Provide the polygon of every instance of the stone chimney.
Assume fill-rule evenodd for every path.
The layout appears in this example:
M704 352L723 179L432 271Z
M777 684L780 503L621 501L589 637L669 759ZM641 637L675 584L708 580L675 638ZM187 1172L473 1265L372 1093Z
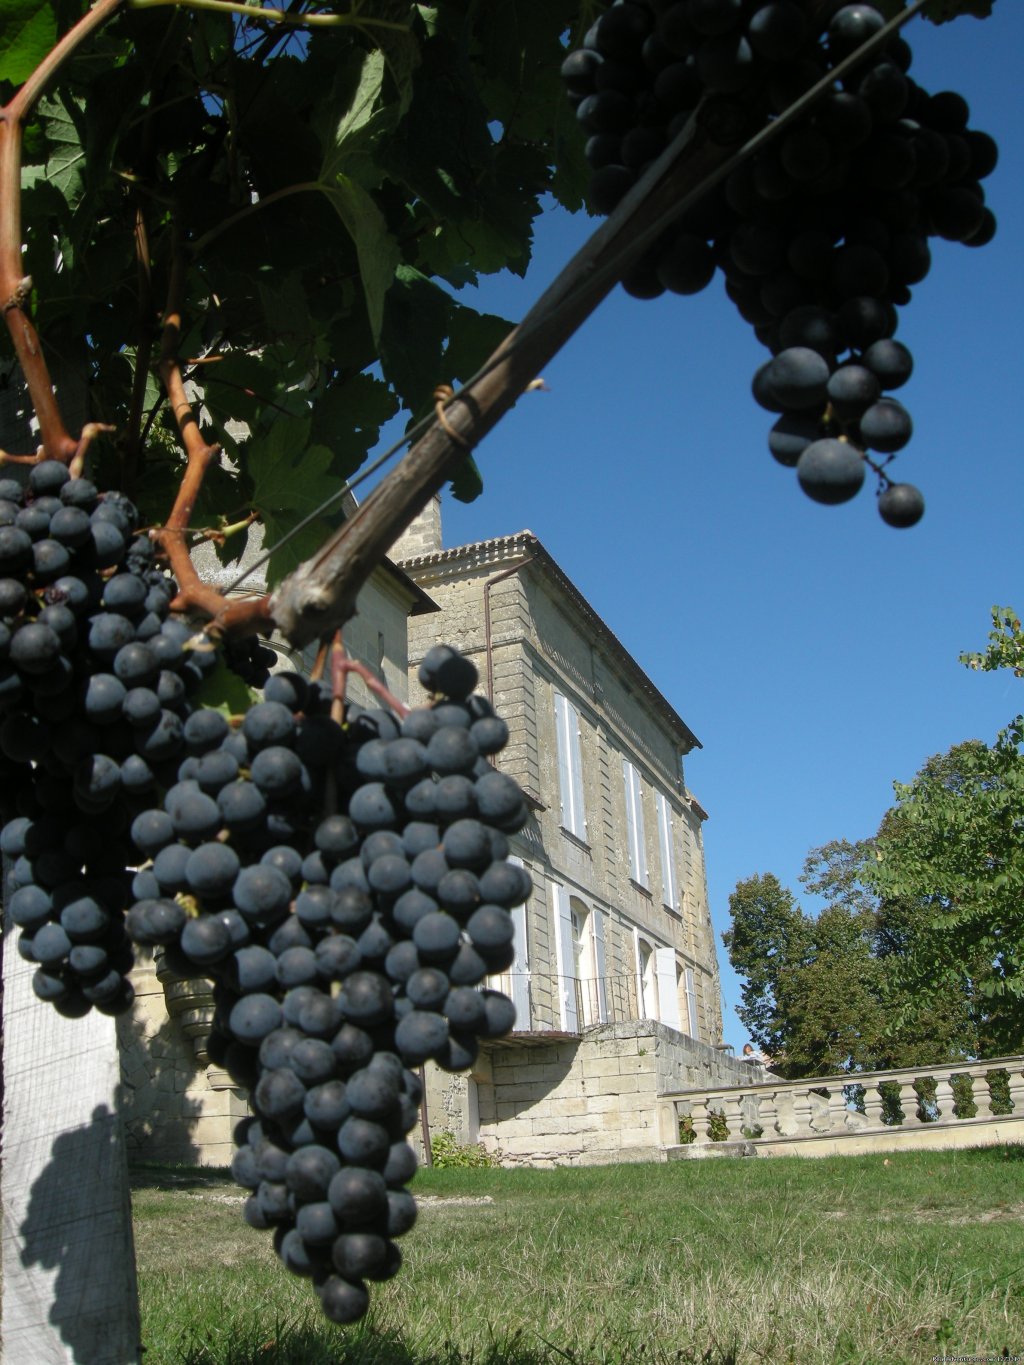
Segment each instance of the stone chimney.
M406 530L392 546L389 552L389 558L398 563L440 551L442 547L441 503L439 494L434 496Z

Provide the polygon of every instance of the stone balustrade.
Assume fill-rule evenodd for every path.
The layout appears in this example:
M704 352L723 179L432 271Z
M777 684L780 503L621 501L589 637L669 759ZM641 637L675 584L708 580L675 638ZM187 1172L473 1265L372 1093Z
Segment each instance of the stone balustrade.
M980 1061L790 1080L773 1077L733 1088L693 1090L662 1096L659 1120L661 1139L672 1156L699 1156L740 1150L750 1154L822 1155L863 1150L891 1150L898 1147L948 1147L1024 1141L1024 1056L1013 1056Z

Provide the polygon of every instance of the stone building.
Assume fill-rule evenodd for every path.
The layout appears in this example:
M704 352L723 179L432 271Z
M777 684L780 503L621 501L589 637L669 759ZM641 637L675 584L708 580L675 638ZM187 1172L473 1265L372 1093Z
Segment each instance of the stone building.
M403 699L420 700L415 670L427 648L442 639L474 658L485 690L511 729L499 766L517 778L531 805L530 822L514 840L514 854L533 876L533 892L516 917L516 961L492 983L516 1002L516 1027L510 1038L485 1045L471 1076L451 1076L431 1067L426 1100L431 1128L483 1143L509 1163L656 1158L664 1151L656 1128L657 1095L695 1086L749 1083L751 1071L722 1050L719 978L706 889L702 834L705 813L684 783L683 760L700 742L530 531L444 550L437 499L401 539L360 597L358 614L345 629L346 647ZM206 982L162 980L155 962L138 970L136 1013L121 1028L130 1145L139 1159L226 1163L231 1157L231 1127L246 1112L245 1097L205 1056L211 998ZM312 661L272 639L286 667L308 668ZM213 559L202 571L214 581L224 572ZM353 678L353 697L363 701L361 681Z
M684 783L683 759L700 742L531 531L447 549L442 547L437 501L391 551L405 572L437 602L439 614L409 620L409 661L412 677L425 651L440 638L474 659L485 691L511 729L499 766L517 779L532 806L529 824L513 841L514 854L533 876L533 894L516 915L516 962L492 983L514 999L518 1015L512 1038L486 1048L469 1078L433 1074L427 1097L432 1124L499 1151L505 1160L589 1160L651 1153L656 1119L635 1088L643 1071L654 1088L680 1088L709 1073L725 1081L731 1060L722 1055L718 967L707 898L702 829L706 814Z

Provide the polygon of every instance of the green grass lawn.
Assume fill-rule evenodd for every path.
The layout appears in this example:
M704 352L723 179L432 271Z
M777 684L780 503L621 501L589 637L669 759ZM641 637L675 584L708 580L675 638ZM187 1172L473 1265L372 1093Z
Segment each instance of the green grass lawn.
M416 1227L402 1240L405 1262L396 1280L374 1288L372 1313L358 1328L336 1328L321 1317L311 1286L283 1271L268 1236L241 1223L241 1194L222 1173L155 1170L137 1172L133 1195L146 1365L553 1365L557 1362L700 1362L705 1365L757 1362L916 1362L943 1356L1024 1356L1024 1146L973 1151L818 1159L713 1160L552 1170L420 1171L413 1189L425 1199Z

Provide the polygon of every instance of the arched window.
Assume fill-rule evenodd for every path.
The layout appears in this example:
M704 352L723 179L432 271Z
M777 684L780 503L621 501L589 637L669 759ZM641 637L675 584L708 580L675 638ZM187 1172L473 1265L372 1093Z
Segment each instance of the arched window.
M637 937L637 980L638 1018L656 1020L659 1016L659 995L656 956L654 947L644 939Z

